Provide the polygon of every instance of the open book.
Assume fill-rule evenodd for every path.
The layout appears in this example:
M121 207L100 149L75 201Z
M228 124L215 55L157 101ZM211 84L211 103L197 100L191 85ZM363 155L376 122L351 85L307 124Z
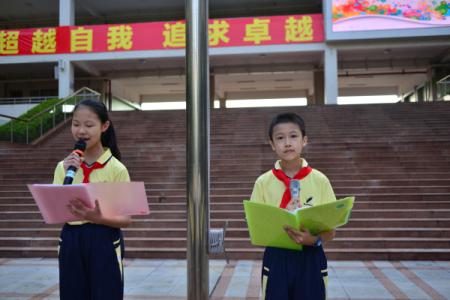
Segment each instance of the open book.
M33 196L46 223L51 224L55 224L80 220L69 211L68 206L70 200L77 198L81 200L88 208L95 208L95 200L98 199L100 208L103 215L107 216L128 215L145 215L149 213L149 209L144 184L143 182L115 182L111 183L94 183L65 185L43 184L37 184L27 185Z
M299 229L301 224L310 231L313 235L339 227L344 225L348 222L354 201L354 197L348 197L343 199L320 205L309 207L304 207L291 212L287 210L261 203L245 200L244 203L244 208L248 227L252 244L258 246L268 246L289 249L300 249L303 247L293 242L283 228L287 225Z

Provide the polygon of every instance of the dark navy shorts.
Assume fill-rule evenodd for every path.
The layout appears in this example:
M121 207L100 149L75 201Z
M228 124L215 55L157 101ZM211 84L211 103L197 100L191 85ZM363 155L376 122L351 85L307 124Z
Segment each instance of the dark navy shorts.
M114 228L96 224L89 223L81 225L73 225L65 224L62 230L60 238L59 259L60 300L123 300L123 266L122 262L124 253L124 244L121 230Z
M326 287L328 275L326 257L322 247L304 246L302 251L268 247L265 249L262 270L262 289L263 299L268 300L322 300L326 299Z

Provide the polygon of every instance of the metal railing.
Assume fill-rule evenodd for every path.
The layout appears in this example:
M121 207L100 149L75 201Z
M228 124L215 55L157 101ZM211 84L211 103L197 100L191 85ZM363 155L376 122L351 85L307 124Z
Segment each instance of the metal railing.
M86 99L93 99L99 101L101 94L91 89L85 87L78 90L71 95L55 103L51 106L36 114L30 118L26 119L0 114L1 119L2 117L10 120L0 127L0 140L8 140L11 142L20 142L29 144L32 141L38 138L61 123L66 121L71 114L75 105ZM9 125L9 133L6 129Z
M54 99L59 97L56 96L40 96L36 97L14 97L0 98L0 105L9 105L14 104L12 105L21 104L33 104L40 103L49 99Z
M446 76L437 82L437 96L438 100L450 100L450 75L448 75Z

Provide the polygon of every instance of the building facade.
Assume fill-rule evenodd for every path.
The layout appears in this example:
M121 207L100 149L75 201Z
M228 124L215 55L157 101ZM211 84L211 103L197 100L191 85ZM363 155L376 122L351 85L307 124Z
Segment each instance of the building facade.
M439 80L450 74L450 1L356 0L308 0L246 1L211 0L209 30L211 78L211 98L222 102L234 99L286 98L306 98L309 104L337 104L338 96L396 95L404 101L428 101L444 99L446 92L439 88ZM85 0L21 0L0 4L0 98L40 96L56 96L63 98L84 85L98 91L106 98L117 97L136 103L185 100L185 50L184 1L174 0L161 2L131 0L127 1Z

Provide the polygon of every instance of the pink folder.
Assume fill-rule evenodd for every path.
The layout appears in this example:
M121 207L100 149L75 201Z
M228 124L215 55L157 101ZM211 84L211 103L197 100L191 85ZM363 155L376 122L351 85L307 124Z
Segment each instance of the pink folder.
M142 182L117 182L113 183L94 183L67 185L39 184L27 185L33 196L46 223L51 224L55 224L80 220L72 214L67 207L71 199L77 198L84 202L87 207L95 208L95 200L98 199L102 214L108 217L120 215L144 215L149 214L149 210L144 183Z

